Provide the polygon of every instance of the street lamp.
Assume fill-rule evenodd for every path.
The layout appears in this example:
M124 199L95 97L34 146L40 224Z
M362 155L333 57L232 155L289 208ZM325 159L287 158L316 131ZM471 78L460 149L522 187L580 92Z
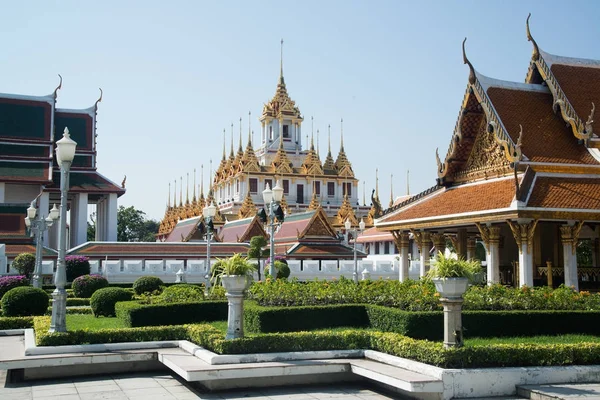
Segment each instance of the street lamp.
M348 218L344 224L347 232L353 232L354 241L353 245L354 265L353 279L354 283L358 283L358 270L357 251L356 247L357 235L358 232L362 232L365 228L365 223L363 218L361 218L358 229L354 228L353 230L351 227L351 222Z
M55 289L52 294L52 314L49 332L66 332L66 301L67 295L65 290L66 278L66 266L65 262L66 244L66 229L67 199L69 184L69 172L75 153L77 143L71 139L68 128L65 127L63 138L57 141L56 150L56 159L61 171L60 189L61 193L60 212L57 267L54 279Z
M265 206L268 210L270 233L270 260L269 273L274 280L277 274L274 263L275 261L274 236L275 226L275 217L277 217L280 223L283 221L283 213L279 205L283 197L284 190L280 185L278 180L275 187L271 190L268 183L267 184L265 189L262 193Z
M205 288L205 294L208 295L208 291L211 284L210 280L211 276L210 255L210 250L212 237L213 227L214 227L212 219L216 214L216 207L213 200L211 204L203 208L203 215L205 219L206 229L206 236L207 246L206 257L207 273L205 276L206 281Z
M28 228L30 228L30 237L36 237L36 255L35 266L33 276L33 286L37 288L42 288L42 282L41 278L42 274L43 240L43 233L50 228L59 216L59 211L55 203L49 214L45 220L40 211L39 215L35 206L35 200L32 201L30 206L27 210L27 216L25 219L25 223Z

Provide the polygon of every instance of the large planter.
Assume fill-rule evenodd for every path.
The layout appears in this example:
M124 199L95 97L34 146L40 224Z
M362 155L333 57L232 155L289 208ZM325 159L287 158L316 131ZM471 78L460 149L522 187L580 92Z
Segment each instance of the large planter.
M247 287L249 282L247 275L225 275L220 277L223 286L226 290L226 292L234 294L242 293Z
M243 322L243 300L244 292L250 283L249 275L225 275L221 277L222 286L226 289L226 296L228 299L228 325L226 339L235 339L244 337Z
M437 291L440 293L440 297L445 298L453 299L454 298L461 298L466 291L468 287L468 279L463 277L457 277L455 278L436 278L432 279L435 285Z

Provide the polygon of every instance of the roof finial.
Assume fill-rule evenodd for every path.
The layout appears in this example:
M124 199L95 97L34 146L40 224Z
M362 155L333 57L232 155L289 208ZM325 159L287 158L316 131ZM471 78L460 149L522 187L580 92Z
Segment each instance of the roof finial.
M532 42L533 46L533 50L532 57L536 61L539 57L539 48L536 42L533 38L531 34L529 24L529 20L531 16L531 12L529 14L526 21L526 33L528 41Z
M251 146L252 146L252 138L251 121L251 111L248 112L249 122L248 139L248 145Z
M466 56L465 45L467 38L465 37L462 44L463 60L464 64L468 64L469 68L470 68L469 79L469 83L473 85L474 84L476 80L475 71L473 66Z
M343 151L344 151L344 147L343 134L343 118L341 118L341 146L340 150Z
M176 207L177 207L177 200L176 202L177 194L177 189L176 178L174 181L174 189L173 206Z
M242 117L240 117L239 120L240 125L239 138L239 146L238 151L241 152L243 151L242 144Z
M208 195L209 193L209 196L212 191L212 159L210 159L209 162L210 167L209 168L209 190Z
M57 96L57 94L58 90L62 88L62 84L63 80L62 76L59 74L58 73L59 79L60 79L59 84L54 91L53 94L54 99L56 100Z
M409 197L410 193L409 178L409 176L410 170L407 170L407 194Z
M103 96L103 92L101 88L99 88L100 93L100 97L98 99L95 103L94 105L94 109L97 110L98 102L99 104L102 100Z
M230 157L233 158L234 156L234 148L233 144L234 140L234 125L232 121L231 126L231 136L230 153Z
M365 187L366 183L367 182L363 181L363 206L367 205L366 204L365 195L365 189L366 191Z
M376 167L376 194L375 192L376 198L379 198L378 181L379 183L378 174L378 170Z
M193 171L193 178L194 176L193 185L193 200L195 203L197 199L196 194L196 168L194 168Z
M225 160L226 158L226 132L224 128L223 131L223 148L222 159Z
M311 136L310 149L313 150L314 150L314 118L315 117L311 116Z
M317 155L320 156L319 145L319 141L320 131L321 130L317 129L317 147L316 152L317 150Z
M331 153L331 149L330 136L331 125L329 123L328 128L328 152Z
M283 39L281 39L280 53L280 83L284 83L283 72Z
M204 197L203 188L203 164L201 164L201 176L200 193L200 197L202 198Z
M171 208L171 199L170 195L171 185L169 181L169 185L168 200L167 207L170 208Z
M186 173L186 204L189 204L189 173L190 172Z
M180 206L184 205L183 204L182 199L182 190L183 186L182 181L182 176L180 176Z
M392 207L393 205L394 200L393 197L393 174L391 174L390 183L390 200L389 207Z

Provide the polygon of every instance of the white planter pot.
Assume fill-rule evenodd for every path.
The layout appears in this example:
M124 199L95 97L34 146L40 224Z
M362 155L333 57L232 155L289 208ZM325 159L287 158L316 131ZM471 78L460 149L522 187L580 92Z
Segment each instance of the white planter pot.
M228 293L241 293L247 288L248 284L248 276L244 275L226 275L221 277L221 281L223 286Z
M442 298L460 298L466 291L468 287L468 278L438 278L432 279L436 287L436 289L440 294Z

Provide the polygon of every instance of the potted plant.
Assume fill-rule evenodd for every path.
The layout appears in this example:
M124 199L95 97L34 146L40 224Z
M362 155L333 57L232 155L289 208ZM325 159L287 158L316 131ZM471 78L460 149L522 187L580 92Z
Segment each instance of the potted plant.
M226 259L222 259L213 265L211 282L215 285L221 282L227 292L242 292L248 287L252 280L252 274L256 268L247 258L243 257L238 252L231 257Z
M475 276L481 272L481 263L477 260L466 260L460 257L458 258L448 257L440 252L432 263L427 276L432 279L438 291L443 298L455 298L460 297L466 292L469 282L473 282Z

